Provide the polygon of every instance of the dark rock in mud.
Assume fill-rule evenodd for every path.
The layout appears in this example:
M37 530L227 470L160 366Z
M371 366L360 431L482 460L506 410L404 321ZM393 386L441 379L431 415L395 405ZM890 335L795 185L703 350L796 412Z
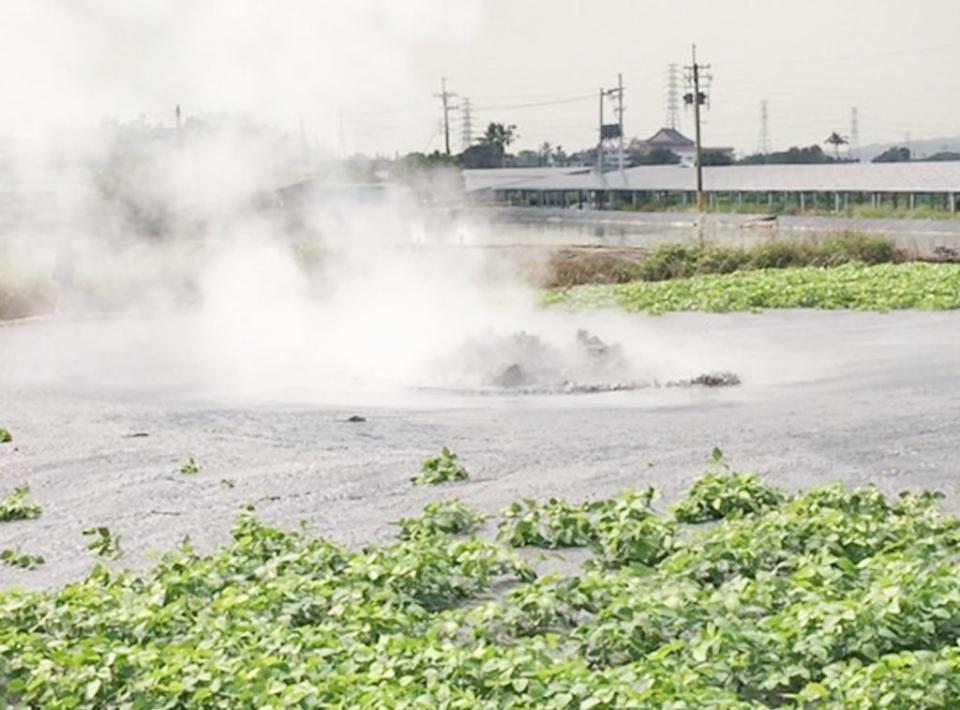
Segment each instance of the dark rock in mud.
M351 415L347 420L347 422L354 423L361 423L367 421L365 417L358 415Z
M735 386L741 384L739 376L731 372L713 373L703 374L690 380L688 385L698 385L708 387L724 387Z

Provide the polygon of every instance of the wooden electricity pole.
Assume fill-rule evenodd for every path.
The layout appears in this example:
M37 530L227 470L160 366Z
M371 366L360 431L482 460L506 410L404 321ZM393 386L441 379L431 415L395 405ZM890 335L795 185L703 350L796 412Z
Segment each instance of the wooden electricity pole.
M442 103L443 116L444 136L445 154L449 156L451 154L450 147L449 111L460 107L449 105L449 99L457 95L452 92L448 92L446 88L446 77L441 79L441 93L433 95L441 99Z
M692 84L693 91L685 94L684 99L687 105L693 105L694 110L696 147L695 152L696 182L696 203L697 211L702 213L704 209L704 203L702 169L701 109L702 105L707 103L707 92L701 90L702 71L709 69L709 65L699 65L696 56L696 47L695 43L692 47L692 65L688 68L688 82Z

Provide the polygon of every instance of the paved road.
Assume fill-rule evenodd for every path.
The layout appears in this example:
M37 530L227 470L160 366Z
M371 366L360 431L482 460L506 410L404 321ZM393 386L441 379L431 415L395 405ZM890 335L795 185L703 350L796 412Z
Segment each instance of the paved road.
M520 496L604 497L626 487L656 485L667 502L694 479L714 444L739 468L760 471L789 489L825 482L876 483L888 492L931 486L945 491L952 510L960 476L960 313L833 313L797 311L731 315L624 316L595 323L592 317L570 317L624 343L625 351L653 376L720 368L738 371L744 385L730 390L653 389L598 395L502 397L441 395L400 388L389 391L315 388L230 389L205 383L209 369L197 369L168 330L138 329L118 321L44 322L0 328L0 422L12 430L16 442L0 446L0 493L27 482L45 510L38 520L0 524L0 549L16 545L47 558L47 564L33 571L0 568L0 585L50 586L81 577L93 564L80 532L89 525L106 525L123 536L124 562L142 568L147 552L165 549L187 534L204 549L224 541L239 505L252 500L264 518L290 527L305 519L316 533L352 546L390 537L389 520L412 514L437 495L456 495L493 513ZM417 490L407 482L421 459L444 445L458 451L473 474L471 481L444 489ZM181 476L178 465L192 454L202 469L197 476ZM347 423L352 414L364 415L366 423ZM236 481L232 489L221 487L223 477Z

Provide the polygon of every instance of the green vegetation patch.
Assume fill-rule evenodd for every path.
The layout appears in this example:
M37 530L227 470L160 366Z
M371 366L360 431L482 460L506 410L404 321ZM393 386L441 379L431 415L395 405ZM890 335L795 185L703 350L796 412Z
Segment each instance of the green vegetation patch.
M27 499L30 490L27 484L15 488L13 493L0 500L0 521L12 521L38 518L42 512L42 507L39 503L32 502Z
M677 503L671 509L677 520L684 523L702 523L724 518L728 516L754 513L778 506L786 499L784 493L769 485L756 474L709 472L700 477ZM723 455L715 448L714 460L719 463Z
M32 569L44 563L44 558L41 556L22 552L19 547L3 549L0 553L0 561L10 566L28 569Z
M180 467L180 473L183 475L194 475L198 474L200 470L198 465L193 457L189 457Z
M658 245L641 264L641 280L658 281L707 274L722 274L736 271L813 266L830 267L852 262L877 264L897 261L900 257L892 242L885 238L849 232L813 241L773 240L746 246L735 246L719 244L695 244L679 243Z
M8 429L0 426L0 444L5 443L9 443L13 441L12 436Z
M448 534L463 534L472 532L484 523L487 516L460 500L435 501L426 505L422 514L416 518L402 519L394 523L400 527L400 539L409 540Z
M0 703L19 708L144 707L675 708L960 707L960 519L940 513L936 492L888 498L875 488L818 487L796 495L783 494L757 478L713 472L694 486L681 501L727 501L693 508L722 512L711 525L686 525L653 509L650 490L581 505L527 501L508 520L509 527L535 510L550 524L531 537L538 544L587 540L595 555L580 575L538 577L506 544L450 535L432 523L452 511L456 520L476 521L477 512L451 502L430 506L418 520L429 532L358 551L264 525L248 507L238 518L227 547L201 555L185 541L142 576L98 564L87 579L49 592L0 591Z
M831 268L813 267L743 271L720 275L706 275L659 282L636 282L619 285L580 286L571 289L546 291L543 298L545 305L559 305L571 308L621 307L629 311L644 311L656 314L673 311L729 312L779 308L846 309L881 311L900 309L946 310L960 308L960 264L907 263L870 265L851 263Z
M738 271L811 266L830 267L853 262L876 264L902 261L907 258L889 239L853 232L846 232L808 241L778 239L761 241L747 246L706 243L682 242L660 244L648 253L623 249L576 250L566 249L558 251L551 257L542 286L565 288L585 284L607 284L637 281L661 281L710 274L723 274Z
M450 451L447 447L443 447L439 456L426 459L422 464L420 474L410 480L416 485L436 485L447 482L466 480L470 477L467 469L460 464L457 454Z

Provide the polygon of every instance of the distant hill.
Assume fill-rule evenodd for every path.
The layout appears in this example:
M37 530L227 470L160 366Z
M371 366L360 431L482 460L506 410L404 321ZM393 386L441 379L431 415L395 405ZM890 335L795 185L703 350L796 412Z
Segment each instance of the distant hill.
M955 152L960 152L960 136L946 138L920 139L911 139L909 146L913 159L921 159L937 153L946 151ZM895 146L905 146L905 142L878 143L860 147L860 157L862 162L868 162L888 149Z

